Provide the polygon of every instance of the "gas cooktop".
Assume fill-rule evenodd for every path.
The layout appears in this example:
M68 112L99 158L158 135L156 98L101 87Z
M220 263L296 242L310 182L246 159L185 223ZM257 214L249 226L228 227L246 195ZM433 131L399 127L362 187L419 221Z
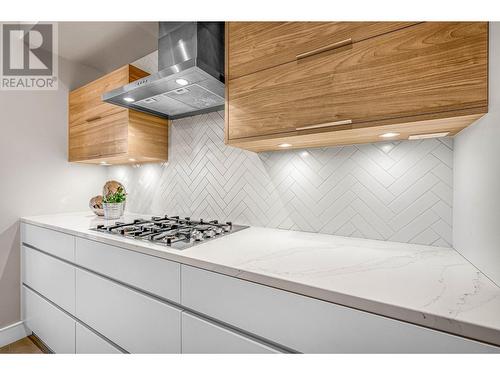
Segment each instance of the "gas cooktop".
M162 217L158 216L154 216L149 219L135 219L130 222L121 222L117 221L113 224L109 225L105 225L101 224L96 227L90 229L100 232L112 234L123 237L139 240L171 247L178 250L182 250L193 246L202 242L225 236L247 228L249 226L235 225L230 222L219 223L217 220L206 221L202 219L198 221L192 220L188 217L182 218L178 216L170 216L166 215Z

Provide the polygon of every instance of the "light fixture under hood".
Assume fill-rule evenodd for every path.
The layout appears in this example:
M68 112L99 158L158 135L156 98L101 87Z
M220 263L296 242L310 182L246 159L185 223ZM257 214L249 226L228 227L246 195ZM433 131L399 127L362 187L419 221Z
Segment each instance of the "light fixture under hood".
M224 109L224 22L159 22L158 58L158 72L106 93L101 97L106 102L167 118L175 119Z

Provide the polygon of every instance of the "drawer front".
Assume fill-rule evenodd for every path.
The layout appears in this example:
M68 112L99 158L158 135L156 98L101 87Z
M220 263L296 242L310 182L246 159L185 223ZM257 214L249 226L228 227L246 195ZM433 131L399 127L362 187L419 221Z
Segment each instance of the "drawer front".
M229 79L231 79L293 61L302 54L322 48L333 48L340 43L349 39L353 43L415 24L414 22L227 22L228 38L227 44L229 53L228 69Z
M23 271L23 282L46 298L71 314L75 313L75 267L62 261L33 249L24 246L22 247Z
M22 236L22 242L48 253L52 254L60 258L70 261L74 261L74 237L63 233L43 228L29 224L23 223L21 224Z
M114 346L93 332L88 329L84 326L77 322L76 325L76 354L121 354L122 352Z
M99 120L100 119L119 113L126 113L127 109L119 106L107 103L101 101L101 97L100 95L93 100L76 105L72 105L70 100L70 118L69 123L70 129L79 125L86 124L90 124Z
M82 270L76 269L76 317L130 353L180 353L181 347L181 310L149 297L101 277Z
M261 285L183 265L182 270L182 304L196 311L299 352L310 353L454 353L499 352L498 348L406 323L291 293Z
M191 314L184 312L182 314L182 353L217 354L250 354L281 353L270 347L215 324Z
M69 145L70 161L90 159L128 152L128 129L129 111L121 111L98 119L94 121L84 122L80 124L69 127Z
M76 240L76 263L84 267L110 277L119 281L133 286L155 295L177 303L180 303L180 264L166 260L89 240L78 238Z
M107 103L102 101L102 94L125 85L131 82L144 77L148 75L148 73L138 68L131 65L126 65L84 86L70 92L69 97L69 121L70 127L84 123L93 121L97 118L103 118L110 115L122 112L128 112L126 108Z
M125 108L103 102L101 98L102 94L106 92L125 85L129 83L129 66L125 66L105 76L69 93L69 122L70 126L84 123L97 117L104 117L116 113L126 111Z
M366 125L372 121L437 113L455 110L487 106L488 23L446 22L423 23L356 43L348 47L320 54L228 81L228 115L229 139L235 139L286 133L290 135L308 134L312 132L337 130Z
M75 321L61 310L54 306L32 291L23 286L22 290L23 296L23 318L27 327L37 335L54 353L75 353Z

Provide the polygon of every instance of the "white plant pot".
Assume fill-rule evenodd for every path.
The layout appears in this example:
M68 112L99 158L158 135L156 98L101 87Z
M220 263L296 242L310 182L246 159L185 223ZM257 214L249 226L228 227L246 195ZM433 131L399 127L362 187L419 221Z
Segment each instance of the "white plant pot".
M104 217L106 219L117 219L121 217L123 215L125 206L125 202L121 202L123 203L103 203Z

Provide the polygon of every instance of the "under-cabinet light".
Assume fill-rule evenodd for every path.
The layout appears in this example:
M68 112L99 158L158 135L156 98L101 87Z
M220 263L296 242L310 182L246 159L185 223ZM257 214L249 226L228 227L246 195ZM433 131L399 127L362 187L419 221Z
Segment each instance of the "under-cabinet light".
M379 135L379 137L384 138L391 138L396 137L400 135L400 133L394 132L390 132L386 133Z
M444 137L450 134L448 133L450 132L440 132L438 133L432 133L413 135L411 135L407 138L410 140L416 140L433 138L437 138Z

